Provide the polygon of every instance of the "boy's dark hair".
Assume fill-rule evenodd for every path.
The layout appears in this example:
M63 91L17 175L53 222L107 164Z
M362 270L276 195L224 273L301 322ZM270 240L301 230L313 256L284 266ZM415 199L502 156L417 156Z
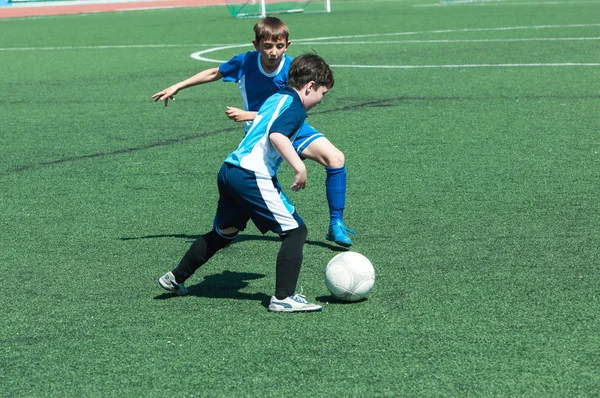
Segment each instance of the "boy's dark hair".
M282 39L284 39L287 43L289 36L289 30L286 24L281 19L274 17L270 16L260 20L254 25L255 39L258 44L263 40L272 40L276 41Z
M288 86L292 87L296 89L300 89L306 84L311 81L315 81L315 88L319 88L321 86L325 86L329 89L333 87L334 83L333 73L324 59L315 53L306 53L294 58L290 66L288 81Z

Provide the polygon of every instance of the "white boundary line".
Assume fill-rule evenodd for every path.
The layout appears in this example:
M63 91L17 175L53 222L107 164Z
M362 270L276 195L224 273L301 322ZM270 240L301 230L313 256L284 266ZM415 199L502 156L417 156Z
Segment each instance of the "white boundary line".
M427 40L401 40L379 41L347 41L325 42L317 41L313 42L308 39L300 42L305 45L340 45L385 44L425 44L448 43L487 43L545 41L600 41L600 36L596 37L548 38L528 38L506 39L449 39ZM113 45L91 46L66 46L44 47L28 47L0 48L0 51L45 51L68 50L85 50L108 49L154 48L174 48L197 47L211 47L210 49L192 54L192 58L209 62L217 62L221 63L226 61L216 60L203 57L194 58L194 54L201 55L207 53L224 49L248 47L252 44L229 45L221 44L196 44L165 44L131 45ZM215 45L219 47L214 48Z
M302 42L303 45L344 45L367 44L419 44L454 43L481 43L512 42L550 41L591 41L600 40L600 37L575 37L573 38L529 38L507 39L450 39L428 40L403 40L381 41L365 41L343 42Z
M491 28L457 29L389 33L322 37L307 39L297 39L293 42L309 45L346 45L379 44L426 43L460 43L511 42L544 41L598 41L600 37L546 38L482 39L453 39L419 40L364 41L329 41L331 40L402 36L425 34L443 34L467 32L498 31L531 30L571 28L600 27L600 24L571 24L569 25L552 25L520 26ZM129 45L81 46L14 48L0 48L0 51L38 51L61 50L96 49L162 48L203 47L211 47L204 50L192 53L191 58L201 61L215 63L222 63L227 61L205 57L206 54L228 49L250 47L250 43L229 45L211 44L185 44ZM491 64L408 65L331 65L332 67L347 68L392 69L456 68L495 67L570 67L577 66L598 67L600 63L567 63L537 63L521 64L513 63Z
M537 41L571 41L600 40L600 37L558 38L532 38L510 39L474 39L454 40L450 39L428 40L384 41L363 41L333 42L325 40L353 39L371 37L416 35L421 34L429 34L488 31L508 31L513 30L570 28L593 27L600 27L600 24L572 24L570 25L552 25L522 26L491 28L440 30L413 32L404 32L360 35L336 36L307 39L298 39L294 41L307 45L334 45L379 44L420 43L485 42L514 42ZM348 68L393 69L452 68L499 67L558 67L577 66L598 67L600 63L531 63L527 64L507 63L500 64L429 65L330 65L331 67ZM219 60L205 57L205 55L218 51L235 48L250 47L249 43L243 44L220 46L192 53L191 57L200 61L223 64L227 60Z
M108 49L123 49L146 48L173 48L196 47L205 47L214 46L214 44L155 44L157 45L151 44L147 45L112 45L90 46L67 46L45 47L30 47L0 48L0 51L41 51L64 50L85 50Z
M354 68L377 69L417 69L440 68L466 68L489 67L566 67L581 66L596 67L600 66L600 63L533 63L529 64L467 64L445 65L366 65L330 65L331 67L344 68Z

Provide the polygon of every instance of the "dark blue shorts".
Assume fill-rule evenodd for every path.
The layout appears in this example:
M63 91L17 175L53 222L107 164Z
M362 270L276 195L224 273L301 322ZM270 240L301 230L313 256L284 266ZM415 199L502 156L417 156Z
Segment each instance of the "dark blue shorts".
M257 175L253 172L224 162L219 172L218 179L219 198L215 220L215 226L219 229L225 229L229 227L234 227L240 230L244 230L250 218L263 234L270 231L280 234L304 225L303 221L296 211L292 203L282 190L281 186L275 177Z

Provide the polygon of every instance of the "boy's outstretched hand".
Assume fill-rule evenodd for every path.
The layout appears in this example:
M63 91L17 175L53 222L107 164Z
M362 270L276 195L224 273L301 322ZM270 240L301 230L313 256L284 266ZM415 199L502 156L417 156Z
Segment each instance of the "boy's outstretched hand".
M254 120L255 116L256 116L257 112L244 111L244 110L237 108L228 106L225 113L229 119L235 122L243 122L250 121Z
M164 105L167 106L168 104L169 99L173 100L174 102L175 98L175 94L177 94L179 90L176 87L172 86L159 92L153 95L152 98L155 102L160 100L164 101Z

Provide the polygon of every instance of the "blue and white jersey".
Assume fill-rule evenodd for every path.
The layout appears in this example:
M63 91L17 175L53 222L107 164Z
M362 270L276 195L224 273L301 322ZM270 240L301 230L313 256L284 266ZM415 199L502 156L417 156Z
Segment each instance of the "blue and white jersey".
M269 140L270 133L275 132L285 134L292 142L306 119L306 111L298 94L294 89L286 87L268 99L260 109L249 130L236 150L227 157L225 162L254 172L258 175L274 177L283 159Z
M258 111L268 98L287 85L289 68L292 58L283 54L278 68L273 72L269 74L264 71L260 62L261 56L259 51L252 51L235 56L227 62L220 65L219 70L224 82L237 82L241 93L243 104L243 109L247 111Z

